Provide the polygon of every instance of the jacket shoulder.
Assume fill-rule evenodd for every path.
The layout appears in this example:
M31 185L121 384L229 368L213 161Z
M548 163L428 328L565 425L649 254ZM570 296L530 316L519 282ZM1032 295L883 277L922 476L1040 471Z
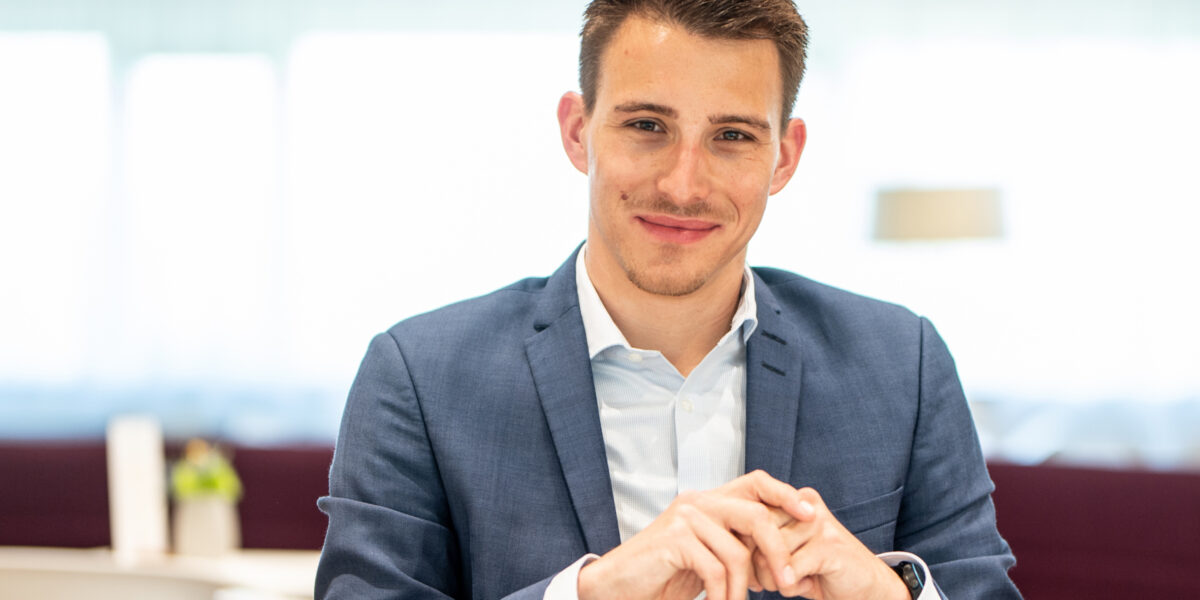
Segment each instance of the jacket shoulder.
M496 336L507 330L532 332L533 313L541 293L545 290L548 277L529 277L483 295L460 301L404 319L391 327L387 332L398 340L438 339L444 341L467 338L474 336Z
M876 312L897 317L916 317L914 313L903 306L852 292L830 285L819 282L786 270L766 267L753 267L754 271L782 304L826 305L831 308L853 312Z
M772 268L757 267L752 269L770 292L771 300L777 303L777 308L790 319L825 339L841 339L847 341L866 338L876 340L901 338L906 340L920 335L922 318L903 306L862 295L819 282L788 271Z

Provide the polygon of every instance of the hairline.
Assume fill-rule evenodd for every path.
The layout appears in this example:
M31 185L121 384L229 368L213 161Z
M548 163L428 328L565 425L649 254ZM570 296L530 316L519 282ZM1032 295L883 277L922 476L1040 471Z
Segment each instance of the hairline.
M739 41L750 41L761 40L771 42L777 59L776 73L780 81L781 129L786 129L793 107L786 106L789 93L785 89L784 62L785 58L778 42L760 29L740 32L744 35L721 35L717 32L700 30L649 6L641 6L626 13L612 29L596 59L596 66L592 84L592 94L590 98L583 89L585 114L590 117L594 111L606 59L617 35L628 23L631 19L638 18L657 24L681 29L685 32L708 40Z

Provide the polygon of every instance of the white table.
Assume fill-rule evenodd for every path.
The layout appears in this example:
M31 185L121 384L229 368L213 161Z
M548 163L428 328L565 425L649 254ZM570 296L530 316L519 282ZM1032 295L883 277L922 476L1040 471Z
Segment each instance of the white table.
M244 550L219 557L199 557L164 555L119 561L109 548L85 549L19 547L0 547L0 600L114 599L215 600L311 600L319 551Z

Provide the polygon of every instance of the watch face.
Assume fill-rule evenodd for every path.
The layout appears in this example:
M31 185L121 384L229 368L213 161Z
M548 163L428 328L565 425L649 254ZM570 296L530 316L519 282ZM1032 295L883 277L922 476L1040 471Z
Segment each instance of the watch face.
M911 597L915 599L923 588L923 583L920 573L912 562L903 562L892 568L901 578L910 592Z

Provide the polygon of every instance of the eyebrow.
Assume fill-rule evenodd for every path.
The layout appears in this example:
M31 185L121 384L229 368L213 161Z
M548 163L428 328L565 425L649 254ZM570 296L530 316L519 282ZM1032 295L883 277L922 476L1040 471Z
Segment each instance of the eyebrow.
M770 132L771 129L769 123L762 119L741 115L730 114L728 115L717 115L709 118L710 123L714 125L723 124L742 124L759 130L765 132Z
M645 111L660 114L667 117L674 118L678 117L678 112L669 106L648 102L627 102L614 107L615 112L630 113ZM727 124L742 124L766 132L770 131L770 124L762 119L743 115L731 114L709 116L709 122L714 125Z
M629 102L615 106L614 110L618 112L627 113L646 111L660 114L671 118L675 118L679 115L676 110L668 106L646 102Z

